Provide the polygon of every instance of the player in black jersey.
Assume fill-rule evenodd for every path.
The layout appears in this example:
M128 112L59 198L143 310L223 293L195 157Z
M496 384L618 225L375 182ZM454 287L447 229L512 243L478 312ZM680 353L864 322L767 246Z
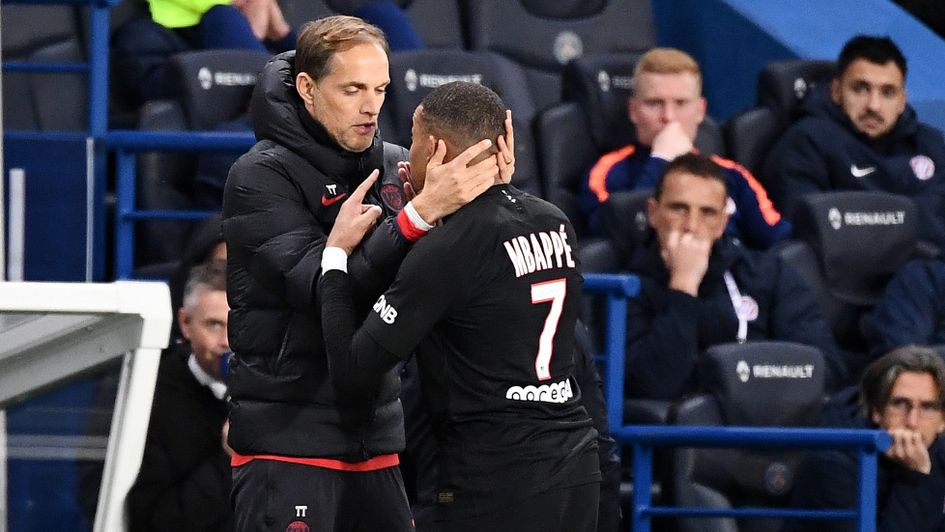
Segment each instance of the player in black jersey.
M345 272L346 258L376 217L353 197L344 205L327 242L319 285L323 327L335 333L326 337L330 372L336 386L351 396L370 401L372 389L384 371L417 350L424 396L440 446L440 472L434 521L441 530L507 530L578 531L595 529L600 476L594 430L585 409L579 404L580 392L573 378L575 322L580 304L582 278L573 255L574 232L568 219L553 205L497 180L497 184L436 227L407 254L393 285L378 300L362 326L356 330L350 283ZM425 161L445 147L447 160L480 138L496 138L504 133L504 104L494 92L474 83L452 82L430 92L414 114L410 181L416 191L422 189Z

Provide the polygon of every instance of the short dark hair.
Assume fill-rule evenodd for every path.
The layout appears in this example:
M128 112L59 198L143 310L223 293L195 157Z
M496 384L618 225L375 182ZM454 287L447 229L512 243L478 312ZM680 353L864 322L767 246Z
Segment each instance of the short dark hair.
M500 97L493 91L487 87L476 83L464 81L454 81L437 87L425 96L421 103L422 111L418 116L425 128L435 137L442 138L461 151L484 139L491 139L493 143L490 152L497 153L496 139L505 133L504 125L506 106Z
M904 80L907 74L907 62L898 46L887 36L857 35L847 41L839 55L836 73L837 77L842 76L853 62L860 58L879 65L883 65L891 61L895 63L901 72Z
M933 349L913 345L909 345L894 350L871 363L865 370L861 378L860 391L860 399L861 405L868 417L873 411L881 411L888 402L895 382L899 375L905 372L925 373L932 376L938 388L938 396L937 401L939 405L945 406L945 363L942 359Z
M188 311L193 311L196 305L197 300L197 296L200 291L226 291L226 262L223 260L215 259L197 265L190 269L184 291L182 307Z
M653 196L654 198L659 199L663 190L664 182L667 176L674 173L685 173L708 179L712 179L720 182L728 195L728 185L722 168L710 158L705 156L693 153L686 153L675 158L666 165L656 185Z
M358 44L371 43L381 46L386 55L390 55L388 43L382 30L375 26L357 17L339 15L322 18L308 23L304 26L297 39L295 65L296 73L305 72L317 82L331 71L333 57L336 53L344 51Z

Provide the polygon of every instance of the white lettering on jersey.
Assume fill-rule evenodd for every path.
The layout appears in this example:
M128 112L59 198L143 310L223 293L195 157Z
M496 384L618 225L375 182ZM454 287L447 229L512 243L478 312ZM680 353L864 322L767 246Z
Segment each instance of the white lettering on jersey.
M514 237L504 242L503 245L514 267L516 277L548 269L566 267L574 268L576 265L573 259L572 250L567 241L568 236L563 223L557 231L542 231Z
M373 307L373 309L380 317L384 322L390 325L394 323L398 314L397 310L392 305L388 304L383 294L381 295Z
M521 401L527 401L553 403L564 403L573 397L573 392L569 378L564 380L554 383L537 386L532 385L522 386L511 386L506 393L506 399Z

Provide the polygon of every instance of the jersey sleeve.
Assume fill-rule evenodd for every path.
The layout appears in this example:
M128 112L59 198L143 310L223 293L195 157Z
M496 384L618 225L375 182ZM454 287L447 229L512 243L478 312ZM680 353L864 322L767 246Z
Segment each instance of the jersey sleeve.
M444 237L441 231L435 230L414 245L414 249L408 254L389 290L380 296L366 318L363 329L369 335L384 349L404 359L454 305L460 303L465 296L465 286L462 265L469 263L461 243Z

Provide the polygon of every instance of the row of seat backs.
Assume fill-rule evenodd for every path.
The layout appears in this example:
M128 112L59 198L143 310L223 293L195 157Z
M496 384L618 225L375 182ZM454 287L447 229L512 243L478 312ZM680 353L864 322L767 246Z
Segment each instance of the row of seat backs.
M88 128L88 95L86 78L83 74L63 73L32 73L5 71L3 77L3 107L4 127L11 129L79 131ZM80 9L74 6L61 6L3 5L0 41L4 62L61 63L84 62L87 57Z
M543 195L563 209L572 219L581 235L583 216L577 206L577 195L584 172L601 153L632 141L635 134L626 114L626 102L630 94L630 80L637 55L613 53L587 56L572 61L563 73L563 97L572 100L538 114L524 82L525 75L517 64L498 54L448 49L393 53L391 57L391 84L387 101L380 117L381 129L386 139L409 146L412 113L415 107L432 88L449 80L462 79L480 82L496 90L515 112L517 173L516 184L525 190ZM167 111L166 104L145 106L139 126L146 129L209 129L244 112L248 85L233 85L233 80L255 80L256 73L265 60L265 54L239 51L203 51L180 54L172 61L172 73L179 81L179 110ZM168 173L167 164L155 178L145 178L144 182L172 183L177 190L187 190L194 156L165 154L164 161L175 161L179 171ZM700 129L696 144L706 153L725 153L720 128L709 118ZM142 191L142 205L149 208L173 208L162 201L150 201L163 196ZM179 115L176 126L167 122L168 113ZM214 83L220 75L226 83Z

